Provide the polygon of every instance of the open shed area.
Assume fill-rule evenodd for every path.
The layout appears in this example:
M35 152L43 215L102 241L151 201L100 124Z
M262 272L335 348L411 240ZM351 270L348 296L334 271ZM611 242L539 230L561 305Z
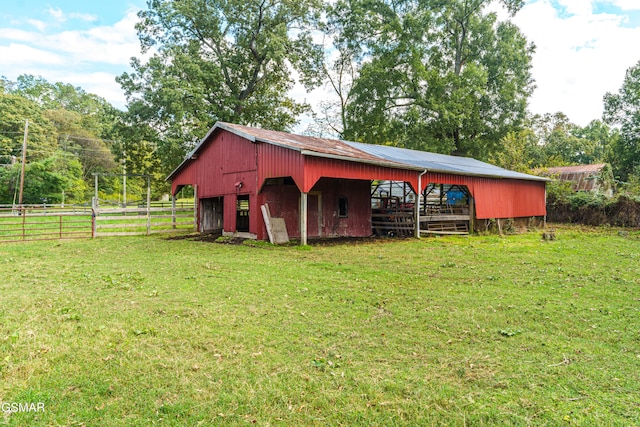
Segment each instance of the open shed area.
M309 238L344 237L362 237L380 233L419 236L426 233L469 233L479 221L522 218L528 221L545 217L545 178L514 172L472 159L391 147L297 135L219 122L208 133L182 163L169 176L174 194L187 184L194 187L197 203L198 230L204 232L222 228L223 233L264 240L268 237L267 217L281 219L288 235L306 243ZM268 217L264 213L262 207L268 207Z

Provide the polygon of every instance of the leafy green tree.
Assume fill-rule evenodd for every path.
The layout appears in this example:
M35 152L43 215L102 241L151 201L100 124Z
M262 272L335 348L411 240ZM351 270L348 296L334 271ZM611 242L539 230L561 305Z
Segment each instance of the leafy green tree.
M383 142L414 148L486 158L499 147L498 141L509 132L519 130L525 118L527 99L534 87L530 72L533 48L512 22L498 22L495 14L485 12L487 6L496 0L427 0L409 1L365 0L339 1L336 7L340 12L346 37L364 43L362 70L353 85L348 113L346 138L378 143ZM523 1L503 1L511 13L517 13Z
M108 172L112 170L116 167L113 154L102 139L91 130L84 127L82 115L74 111L62 109L46 110L43 115L48 118L56 127L60 148L67 153L76 156L82 165L82 178L88 183L92 182L92 173Z
M535 135L542 150L543 160L541 166L556 166L616 162L611 153L618 137L618 132L599 120L594 120L585 127L581 127L571 122L567 116L561 112L552 114L536 115L531 118L528 125Z
M7 82L6 86L11 94L21 97L39 106L42 114L54 128L51 135L58 141L59 148L64 151L66 156L75 156L82 166L82 176L87 186L92 185L93 179L92 174L99 172L109 172L116 167L111 147L107 142L110 136L114 134L113 129L122 114L101 97L88 93L81 88L60 82L51 83L41 77L35 77L31 75L20 75L15 82Z
M39 160L51 156L57 148L56 132L52 124L44 115L39 105L21 96L7 93L0 93L0 164L10 164L15 158L20 159L24 137L25 123L28 118L28 139L26 156L28 161Z
M72 202L83 201L86 190L86 185L82 179L82 169L80 163L75 157L58 150L54 155L44 159L28 163L25 168L25 177L23 195L23 204L32 204ZM10 204L17 202L17 198L21 165L16 164L11 167L0 168L0 204Z
M585 164L604 163L616 164L616 160L613 150L618 143L619 131L616 129L599 120L593 120L586 126L582 128L578 127L572 133L583 141L583 148L580 154L579 163Z
M613 147L613 156L616 160L612 164L615 175L626 181L640 163L640 62L627 70L623 83L617 94L606 93L604 97L604 113L603 118L606 123L619 127L620 135Z
M111 111L113 107L104 99L94 94L88 93L81 88L60 82L52 83L43 78L25 74L18 77L16 82L11 85L11 93L22 96L38 104L44 110L64 110L79 113L80 120L77 124L84 132L88 132L100 138L108 130L112 123Z
M504 168L525 173L529 173L533 169L546 166L543 148L539 143L539 139L531 129L526 129L519 131L510 132L500 140L500 148L492 153L489 159L491 163Z
M183 0L179 2L166 0L148 0L148 9L139 13L141 20L137 27L143 53L154 51L148 61L132 59L133 73L122 74L118 80L128 96L131 122L148 124L158 133L160 144L169 146L162 150L165 171L169 171L181 161L183 156L214 122L220 120L284 130L293 125L305 106L297 103L286 94L293 84L292 72L294 68L304 75L315 70L314 65L321 53L312 42L311 32L321 4L320 0L292 0L276 1L254 0ZM313 79L305 79L309 85Z

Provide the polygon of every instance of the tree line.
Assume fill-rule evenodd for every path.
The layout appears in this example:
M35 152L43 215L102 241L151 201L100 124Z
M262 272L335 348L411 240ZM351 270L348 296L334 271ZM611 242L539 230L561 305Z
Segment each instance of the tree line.
M19 150L21 120L28 115L34 124L29 167L40 161L42 171L52 172L43 182L58 182L71 198L82 198L71 190L88 187L91 173L114 170L124 158L134 172L166 176L217 120L290 132L304 112L315 118L306 133L471 157L520 171L559 165L609 162L618 180L634 184L640 176L640 114L640 63L630 68L618 93L604 95L604 115L583 128L574 124L561 112L533 116L527 110L528 99L536 88L530 65L536 48L510 20L523 7L524 0L223 0L149 0L136 27L145 59L132 58L132 71L117 78L127 97L126 111L119 111L99 97L62 83L52 83L30 76L21 76L16 83L4 80L0 88L0 161L8 165ZM309 104L292 98L289 92L298 81L308 90L324 87L334 94L313 111ZM501 21L493 10L497 5L506 9L510 18ZM6 167L0 178L10 176L15 167ZM104 191L118 191L116 179ZM11 195L0 194L4 202Z

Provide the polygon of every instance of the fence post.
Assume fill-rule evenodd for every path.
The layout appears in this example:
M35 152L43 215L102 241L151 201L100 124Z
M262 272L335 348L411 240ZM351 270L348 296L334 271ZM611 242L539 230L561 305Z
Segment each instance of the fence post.
M61 215L59 215L59 238L62 239L62 235L63 235L62 231L63 225L63 216Z
M22 222L22 240L24 240L26 239L25 234L25 227L26 209L25 210L24 206L21 206Z
M147 235L150 235L151 227L151 219L150 200L151 196L150 195L151 192L150 187L150 177L147 177L147 201L146 199L147 205Z
M91 210L92 226L92 239L96 237L96 211L93 207Z

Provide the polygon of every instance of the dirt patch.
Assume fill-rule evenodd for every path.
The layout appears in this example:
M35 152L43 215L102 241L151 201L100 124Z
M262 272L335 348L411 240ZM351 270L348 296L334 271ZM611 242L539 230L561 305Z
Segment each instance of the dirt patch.
M182 235L172 236L168 237L168 240L186 240L206 242L215 242L222 235L221 232L213 232L211 233L193 233Z
M348 244L356 244L377 243L396 242L402 240L413 239L406 237L394 237L374 236L369 237L339 237L315 239L310 239L308 242L310 246L332 246Z
M309 246L317 246L321 247L328 246L365 244L374 242L378 243L395 242L402 240L413 239L408 237L388 237L373 236L369 237L340 237L313 239L308 240ZM228 236L224 238L220 232L215 233L193 233L182 235L168 237L167 240L185 240L232 245L242 245L245 241L250 239ZM292 240L288 245L294 246L300 243L296 240Z

